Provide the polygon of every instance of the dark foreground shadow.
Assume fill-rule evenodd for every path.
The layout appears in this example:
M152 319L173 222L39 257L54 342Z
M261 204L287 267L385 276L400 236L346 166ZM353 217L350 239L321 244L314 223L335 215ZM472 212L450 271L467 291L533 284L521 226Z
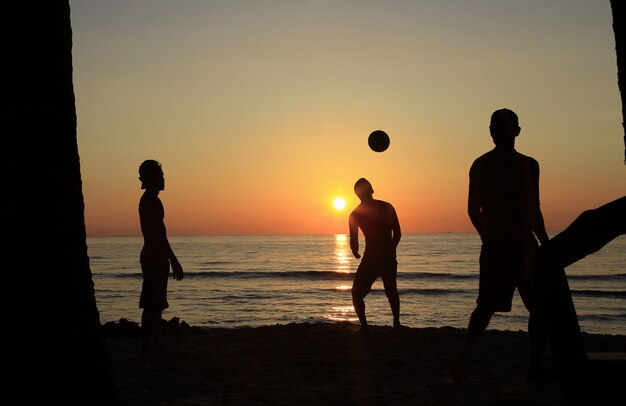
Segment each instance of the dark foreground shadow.
M527 332L487 330L482 337L483 344L477 347L466 384L459 386L447 385L447 368L466 335L466 330L448 327L434 328L394 328L386 326L370 326L369 338L360 334L358 325L346 323L295 324L247 328L209 328L202 330L186 326L183 321L170 320L163 332L164 343L172 350L162 356L140 356L139 328L136 322L114 323L104 329L116 372L118 390L124 405L229 405L252 404L281 405L536 405L564 405L557 381L548 380L527 385L525 377L529 353ZM591 351L611 352L626 349L626 336L595 335L583 333L584 345Z
M567 404L587 404L614 400L624 392L624 387L608 387L605 379L599 383L597 373L592 376L577 317L564 268L599 250L615 238L626 233L626 196L597 208L597 209L585 211L565 230L556 236L548 243L538 248L530 265L530 278L533 289L537 296L540 314L548 333L555 366Z

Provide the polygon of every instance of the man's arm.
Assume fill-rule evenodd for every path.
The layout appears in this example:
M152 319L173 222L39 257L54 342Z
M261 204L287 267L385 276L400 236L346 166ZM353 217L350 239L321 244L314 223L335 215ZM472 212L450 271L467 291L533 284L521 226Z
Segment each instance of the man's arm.
M549 238L546 231L543 217L540 206L539 191L539 174L540 170L537 162L533 159L531 167L531 171L533 186L533 203L532 224L533 232L539 240L542 245L548 242Z
M175 280L179 281L184 278L184 271L180 263L174 253L167 238L165 227L163 223L164 236L166 245L167 246L168 256L172 270L173 275L172 275Z
M358 222L356 218L352 212L349 217L350 246L352 251L355 258L360 258L359 250L358 233Z
M395 251L401 239L401 230L397 214L393 206L389 204L390 209L392 234L392 239L394 250Z
M475 170L473 166L470 170L469 181L468 206L468 214L473 225L482 239L482 215L480 207L480 200L479 200L475 176Z
M162 204L158 198L146 200L146 204L140 206L140 217L142 221L142 230L145 226L144 237L148 234L150 239L157 243L160 250L164 251L170 263L173 273L173 278L177 280L182 280L184 276L184 272L182 267L174 253L167 237L167 232L165 224L163 220L164 214L164 210Z

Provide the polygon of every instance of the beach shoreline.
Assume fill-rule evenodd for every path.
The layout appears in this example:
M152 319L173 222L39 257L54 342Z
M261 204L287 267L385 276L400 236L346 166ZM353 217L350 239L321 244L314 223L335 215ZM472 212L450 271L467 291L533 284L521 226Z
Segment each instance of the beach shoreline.
M462 387L448 383L448 368L464 340L466 330L451 327L394 329L387 326L372 326L369 338L360 334L358 326L347 322L313 324L303 323L244 328L195 328L175 318L164 324L164 341L168 348L168 352L141 356L138 324L124 320L103 325L103 335L108 348L114 371L118 395L123 405L285 404L423 404L427 405L486 404L524 404L561 405L563 401L548 352L545 361L546 380L527 384L526 372L529 349L527 332L487 330L481 338L469 367L467 381ZM583 334L587 352L626 352L626 335Z

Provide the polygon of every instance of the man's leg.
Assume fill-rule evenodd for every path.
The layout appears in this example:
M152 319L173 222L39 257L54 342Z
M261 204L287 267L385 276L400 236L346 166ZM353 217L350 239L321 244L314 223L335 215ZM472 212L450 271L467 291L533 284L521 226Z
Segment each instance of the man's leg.
M155 333L155 310L153 309L145 308L142 313L141 322L142 349L142 352L145 354L152 352L154 343L153 340Z
M450 371L451 377L455 383L461 383L463 379L467 363L475 345L478 339L488 326L491 318L494 312L479 304L472 313L469 323L465 342L459 354L454 362Z
M383 282L386 296L390 305L393 316L393 327L400 327L400 303L396 277L396 272L391 272L390 275L383 274Z
M502 300L502 269L508 265L510 249L510 243L501 239L489 239L483 239L479 261L480 265L479 293L477 301L477 306L471 314L464 345L453 363L450 374L455 383L460 383L463 379L467 363L477 341L488 325L495 310ZM514 284L510 288L511 298L514 290Z
M163 346L161 338L161 324L162 310L158 309L152 309L148 308L143 310L141 320L142 351L144 353L149 353L155 350L159 350L163 349Z
M463 348L461 352L467 357L469 356L475 345L478 339L486 329L488 327L490 320L494 313L493 311L487 310L484 306L478 305L472 313L468 327L466 340Z
M387 295L393 316L393 327L401 327L400 320L400 304L399 295L396 286L395 292Z
M529 312L528 330L530 339L530 362L528 372L528 380L539 378L542 361L542 356L547 339L546 330L537 308L537 300L533 295L528 285L525 283L518 286L518 290L525 306Z
M150 321L149 320L148 310L144 309L142 313L141 320L141 326L142 348L142 353L146 354L150 352L149 326Z
M161 324L162 314L162 310L156 310L154 313L154 318L153 322L154 324L153 337L153 341L155 350L160 351L165 349L162 342L162 328Z
M352 295L353 305L356 313L359 319L361 326L367 327L367 321L365 311L365 306L364 299L365 295L358 291L353 288Z
M368 327L365 311L365 306L364 299L371 289L372 285L376 279L375 274L372 278L372 273L370 268L365 260L363 260L356 271L355 278L353 282L352 291L353 306L358 317L361 325L364 329Z
M540 374L544 349L547 340L545 329L539 315L535 312L531 312L529 316L528 328L531 348L530 361L528 373L528 379L532 380L540 377Z

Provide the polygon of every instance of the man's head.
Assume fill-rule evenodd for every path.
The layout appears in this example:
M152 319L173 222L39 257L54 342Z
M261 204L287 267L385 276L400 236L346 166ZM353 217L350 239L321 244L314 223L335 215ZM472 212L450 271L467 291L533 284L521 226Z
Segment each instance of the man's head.
M510 109L505 108L494 111L491 117L490 125L489 129L494 142L497 145L504 145L502 146L514 145L514 140L519 134L521 129L519 126L518 116Z
M366 200L371 199L374 192L371 184L366 178L361 178L355 183L354 188L355 194L362 200Z
M161 165L158 161L154 160L146 160L140 165L139 170L139 179L141 182L141 189L151 189L164 190L164 176Z

